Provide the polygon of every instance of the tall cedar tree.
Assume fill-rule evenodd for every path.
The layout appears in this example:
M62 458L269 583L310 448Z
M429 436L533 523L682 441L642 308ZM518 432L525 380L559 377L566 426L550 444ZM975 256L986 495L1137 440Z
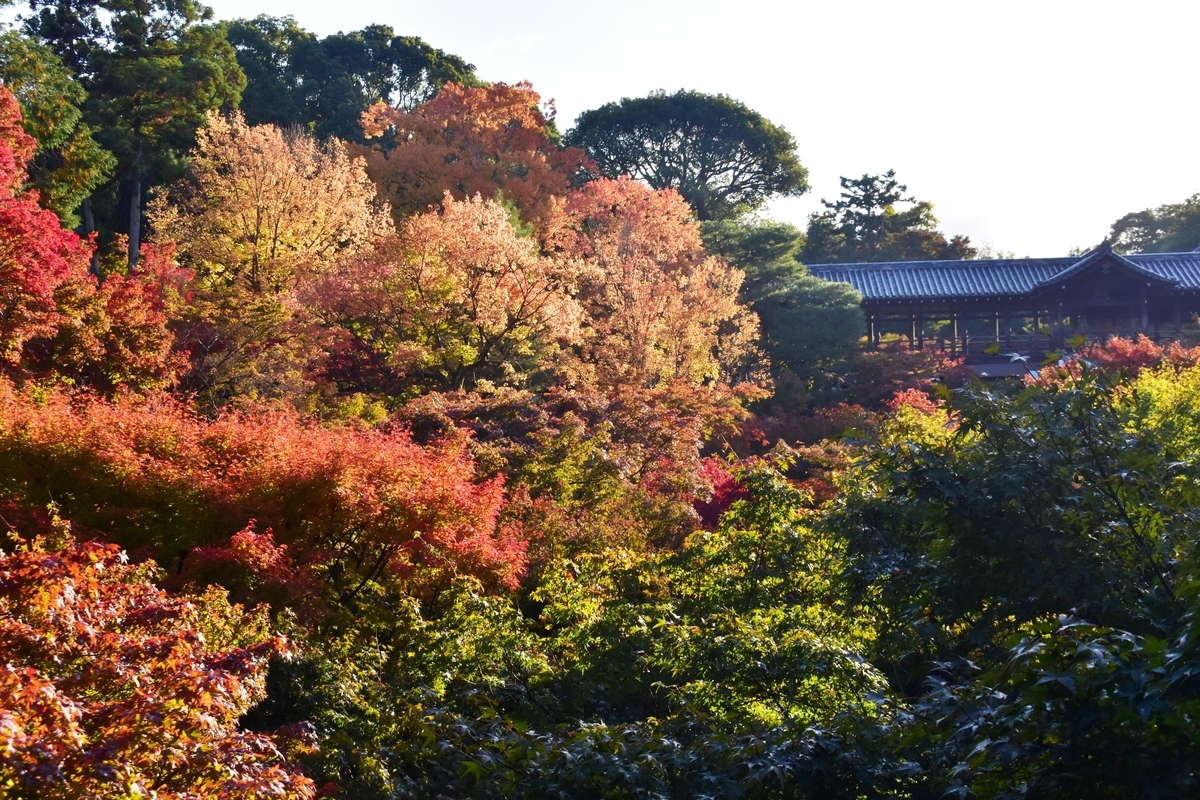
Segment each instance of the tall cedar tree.
M237 104L246 81L221 25L203 24L212 18L212 10L192 0L156 0L132 4L123 0L86 0L68 4L55 0L31 0L34 13L26 22L26 30L50 46L81 82L88 94L83 109L85 122L96 129L98 141L118 158L116 172L127 207L127 227L118 223L114 213L114 229L128 231L128 267L136 268L141 249L144 187L175 179L181 175L183 162L208 111Z

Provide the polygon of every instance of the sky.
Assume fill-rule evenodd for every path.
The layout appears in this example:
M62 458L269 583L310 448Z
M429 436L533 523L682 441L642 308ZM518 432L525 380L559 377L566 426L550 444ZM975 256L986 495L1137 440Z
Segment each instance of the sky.
M773 201L764 214L802 226L810 213L839 194L838 178L894 170L916 198L933 202L943 231L1020 256L1053 256L1100 243L1114 220L1130 211L1180 201L1200 190L1200 97L1196 57L1200 2L1021 0L767 2L763 0L613 0L590 4L473 0L207 0L220 19L291 14L301 26L322 35L381 23L469 60L486 81L530 81L543 97L556 100L560 130L567 130L580 112L623 97L643 96L653 90L690 89L733 96L793 133L813 188L806 196Z

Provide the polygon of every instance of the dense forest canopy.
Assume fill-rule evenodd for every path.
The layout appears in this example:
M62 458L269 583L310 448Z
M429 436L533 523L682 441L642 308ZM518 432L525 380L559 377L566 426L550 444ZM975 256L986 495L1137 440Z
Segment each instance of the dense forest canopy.
M810 275L803 263L979 257L966 236L948 235L892 172L842 179L842 195L800 229L760 215L768 200L809 188L792 134L730 97L689 91L616 101L584 114L561 136L553 108L529 83L486 82L465 59L380 24L320 38L289 17L219 22L192 0L36 0L0 38L0 756L2 798L839 798L1194 797L1199 786L1200 346L1118 338L1076 344L1014 379L981 385L959 359L895 342L870 350L858 294ZM1112 226L1117 249L1155 253L1200 246L1194 198L1125 216Z

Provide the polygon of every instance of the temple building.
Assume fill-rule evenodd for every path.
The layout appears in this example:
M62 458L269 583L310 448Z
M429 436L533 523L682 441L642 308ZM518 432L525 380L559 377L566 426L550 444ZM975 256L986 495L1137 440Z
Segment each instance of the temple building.
M927 261L808 265L811 274L826 280L848 283L861 294L871 345L898 338L914 348L938 347L968 358L969 363L1002 362L1001 352L1017 352L1040 359L1080 334L1090 339L1145 334L1157 340L1196 338L1196 318L1200 310L1200 250L1188 253L1120 255L1107 242L1081 257Z

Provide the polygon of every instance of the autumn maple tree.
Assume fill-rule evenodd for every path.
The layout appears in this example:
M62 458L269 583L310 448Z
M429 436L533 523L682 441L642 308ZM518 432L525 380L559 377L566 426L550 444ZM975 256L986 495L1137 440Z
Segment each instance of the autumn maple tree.
M538 370L551 368L563 345L577 341L581 311L573 296L577 270L574 260L542 256L534 240L518 237L503 206L477 196L458 202L447 192L439 209L405 219L396 236L380 240L374 249L344 260L339 268L308 285L309 304L326 309L327 319L354 334L357 342L403 383L418 388L453 389L473 386L481 381L496 385L521 383Z
M251 530L288 549L287 558L298 572L294 588L320 586L318 598L289 597L286 603L298 608L322 602L348 607L390 587L419 592L455 573L472 573L491 585L513 585L523 570L524 544L517 531L497 524L503 498L503 479L476 480L474 463L461 436L418 446L404 430L365 430L349 425L330 427L301 419L298 414L263 408L208 419L171 396L125 397L112 401L55 391L33 395L3 383L0 398L0 497L33 506L49 491L76 522L123 546L156 556L177 573L202 566L190 562L194 548L235 548L234 536ZM246 573L254 580L270 578L276 558L264 556L266 567ZM211 550L196 554L201 560L226 557Z
M0 368L16 379L51 377L108 391L120 386L141 389L168 386L175 378L166 311L181 276L167 255L149 247L152 258L142 271L129 275L112 275L102 286L88 268L93 246L62 227L55 213L40 208L36 191L23 191L25 168L36 142L23 132L18 105L10 92L0 85Z
M566 195L577 173L590 171L591 163L580 148L560 149L547 133L552 116L540 110L541 98L528 82L511 85L499 83L481 87L470 87L448 82L436 96L408 111L377 103L363 114L363 129L368 137L383 137L383 144L371 148L353 147L352 151L366 156L368 172L399 217L421 212L439 204L447 190L457 201L479 194L490 199L499 192L519 209L525 222L540 220L547 214L552 197Z
M4 797L54 799L152 797L182 800L201 797L252 798L314 798L315 786L287 756L312 746L303 727L277 738L240 729L238 718L263 696L268 657L289 653L288 641L270 634L266 614L230 605L219 589L193 598L174 597L153 586L156 570L153 562L133 566L118 546L73 541L68 523L55 517L28 539L10 533L10 544L0 558L0 787Z
M219 403L239 395L274 397L301 395L312 390L311 378L331 344L294 292L301 281L330 269L337 259L367 247L391 229L390 220L359 160L351 159L341 141L322 142L297 130L286 132L272 125L248 126L236 112L228 118L211 112L192 155L192 179L159 198L151 209L151 220L159 240L175 242L181 263L196 273L192 305L176 324L181 346L192 361L184 385Z
M687 202L673 189L655 190L629 178L592 181L573 193L556 212L545 237L547 250L580 259L585 266L580 278L580 300L584 308L586 329L583 355L602 383L654 386L679 380L695 384L710 382L734 383L759 376L762 357L757 346L759 320L736 300L743 273L706 254Z

